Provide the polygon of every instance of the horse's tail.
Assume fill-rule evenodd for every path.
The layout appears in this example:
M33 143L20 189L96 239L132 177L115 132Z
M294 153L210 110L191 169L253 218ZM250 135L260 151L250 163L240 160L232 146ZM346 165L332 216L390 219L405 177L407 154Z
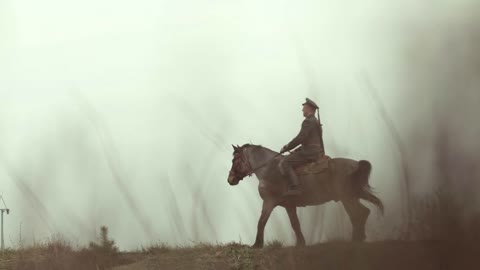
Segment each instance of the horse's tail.
M354 189L356 193L359 198L364 199L370 202L379 208L383 216L384 211L384 207L382 201L378 197L373 194L372 189L368 182L369 177L372 169L371 163L366 160L360 160L358 169L355 172L353 176L354 183Z

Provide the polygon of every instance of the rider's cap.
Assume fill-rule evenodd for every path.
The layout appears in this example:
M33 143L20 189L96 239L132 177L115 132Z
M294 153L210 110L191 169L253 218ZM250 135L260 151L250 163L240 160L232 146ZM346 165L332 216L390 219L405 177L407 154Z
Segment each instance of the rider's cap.
M305 105L306 104L315 109L319 109L319 108L315 102L308 98L306 98L306 102L301 105Z

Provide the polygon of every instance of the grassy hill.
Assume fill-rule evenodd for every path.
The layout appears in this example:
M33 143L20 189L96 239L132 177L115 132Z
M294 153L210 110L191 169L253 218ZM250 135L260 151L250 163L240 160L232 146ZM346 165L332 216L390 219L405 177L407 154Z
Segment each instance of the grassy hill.
M157 245L133 252L119 252L112 249L104 250L100 247L76 250L62 243L55 243L19 250L10 250L3 253L0 258L0 269L33 269L42 270L67 269L71 270L96 269L134 270L141 269L276 269L399 269L433 269L480 269L480 246L477 242L461 241L384 241L368 243L334 242L315 245L303 248L285 247L279 242L269 243L264 249L252 249L245 245L234 243L216 245L200 244L190 247L171 247L164 245Z

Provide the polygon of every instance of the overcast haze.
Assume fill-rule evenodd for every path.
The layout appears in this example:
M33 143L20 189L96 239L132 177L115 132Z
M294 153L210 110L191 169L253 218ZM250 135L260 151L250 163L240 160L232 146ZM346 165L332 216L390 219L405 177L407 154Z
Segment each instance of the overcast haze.
M226 181L231 164L231 144L256 143L277 151L298 133L302 119L301 105L307 96L319 104L327 153L331 156L370 160L373 166L370 182L386 205L386 216L371 215L367 229L368 240L395 238L403 225L408 186L411 194L428 194L437 186L438 133L448 137L448 153L469 160L468 174L451 187L459 198L471 198L469 212L478 212L479 200L465 193L479 187L476 165L479 133L478 119L480 67L478 1L225 1L21 1L0 0L0 191L12 212L5 219L6 246L16 246L20 233L27 244L44 239L53 233L60 233L82 245L92 240L101 225L106 225L122 250L158 241L179 244L201 241L216 242L239 241L253 243L261 207L256 177L248 178L233 188ZM300 209L300 219L308 243L349 238L350 225L341 205L330 203L322 206ZM295 239L284 210L276 208L266 228L266 240L278 239L292 245ZM385 117L380 114L383 106L405 147L402 153ZM405 182L402 159L409 162L409 184Z

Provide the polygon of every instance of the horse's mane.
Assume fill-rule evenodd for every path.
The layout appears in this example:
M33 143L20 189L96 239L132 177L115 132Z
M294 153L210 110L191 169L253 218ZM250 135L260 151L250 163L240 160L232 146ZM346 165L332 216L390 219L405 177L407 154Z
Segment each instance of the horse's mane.
M272 152L276 152L268 148L261 145L258 145L247 143L243 145L242 144L241 148L248 147L250 147L254 149L255 150L259 150L264 149Z
M262 145L258 145L247 143L241 146L242 148L245 147L256 147L254 148L260 147L264 147Z
M264 149L268 149L268 148L261 146L263 145L258 145L247 143L243 145L242 144L241 148L253 148L255 150Z

